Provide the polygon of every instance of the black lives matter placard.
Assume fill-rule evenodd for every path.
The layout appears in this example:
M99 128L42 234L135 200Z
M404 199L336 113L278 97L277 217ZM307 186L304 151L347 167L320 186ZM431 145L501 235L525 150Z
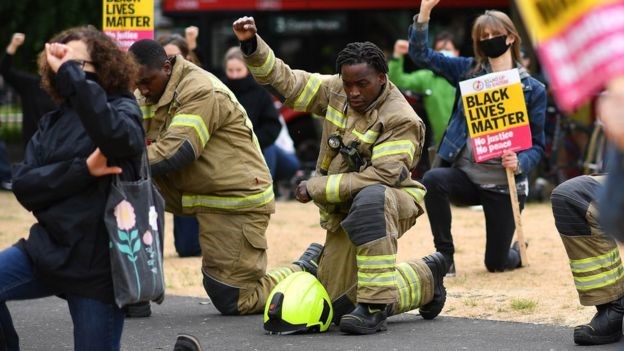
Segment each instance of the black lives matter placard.
M465 116L476 162L481 162L500 156L504 150L518 151L527 149L532 146L531 134L528 115L519 74L517 68L507 71L497 72L460 82L460 87Z
M153 0L103 0L103 31L116 40L118 44L123 50L127 50L134 42L143 39L153 39L154 35L154 7Z

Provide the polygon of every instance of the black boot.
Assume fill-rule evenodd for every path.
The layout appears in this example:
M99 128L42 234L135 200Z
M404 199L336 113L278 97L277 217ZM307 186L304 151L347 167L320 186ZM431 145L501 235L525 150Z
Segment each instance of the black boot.
M321 253L323 249L323 245L316 243L312 243L306 250L298 260L292 263L299 265L305 271L310 273L316 277L318 267L318 263Z
M387 324L386 320L388 315L387 310L387 305L369 304L359 303L352 312L344 315L340 320L340 330L345 333L352 334L372 334L381 331L387 330Z
M574 332L574 343L581 345L595 345L613 343L619 341L622 336L622 326L624 315L624 297L612 302L597 306L598 311L589 323L575 327Z
M201 345L199 341L195 336L188 334L178 334L176 342L174 346L174 351L202 351Z
M453 277L457 276L456 275L456 270L454 262L454 255L452 254L447 254L443 253L443 254L448 266L448 270L445 275L446 278Z
M434 293L433 300L426 304L420 307L419 311L422 317L429 320L434 318L441 312L446 300L446 290L443 284L443 279L448 271L449 267L444 255L439 252L434 253L434 254L424 257L423 260L432 272L433 278Z

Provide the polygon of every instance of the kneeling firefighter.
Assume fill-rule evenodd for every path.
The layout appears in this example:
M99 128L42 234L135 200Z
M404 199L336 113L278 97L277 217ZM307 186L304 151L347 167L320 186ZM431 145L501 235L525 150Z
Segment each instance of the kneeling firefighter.
M424 125L398 89L387 78L387 66L383 52L371 42L350 43L337 55L337 75L320 75L292 69L277 57L257 33L254 18L244 17L234 22L233 26L250 71L260 84L269 84L285 97L285 104L299 111L307 111L324 117L322 139L315 177L298 185L297 200L304 203L313 200L320 209L321 225L327 232L325 245L319 261L317 277L326 289L332 301L334 320L343 332L354 334L371 334L386 329L386 318L391 315L419 308L422 316L428 319L436 317L445 303L446 293L442 280L448 267L444 257L439 253L400 264L396 263L397 241L416 221L423 212L424 187L409 176L420 157L424 136Z
M152 40L141 40L134 43L129 50L140 64L137 97L143 111L144 124L149 144L147 150L153 177L166 200L166 210L177 215L195 216L199 224L199 237L202 254L203 284L209 297L220 312L229 315L261 313L267 296L273 287L291 273L304 270L316 272L316 261L323 246L314 243L295 264L267 272L267 243L265 235L270 216L274 211L274 196L271 177L247 114L232 92L215 76L187 61L182 56L168 57L160 44Z

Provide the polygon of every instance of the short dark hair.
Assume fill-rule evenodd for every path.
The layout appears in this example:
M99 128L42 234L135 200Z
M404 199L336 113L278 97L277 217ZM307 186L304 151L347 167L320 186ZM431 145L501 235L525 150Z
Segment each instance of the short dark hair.
M388 68L383 51L373 43L366 41L368 42L357 42L349 43L344 49L339 52L336 62L336 67L337 73L341 74L341 69L343 65L353 65L363 63L365 63L372 67L379 73L388 73Z
M435 37L433 43L434 49L438 42L451 42L455 48L455 49L459 49L459 45L454 34L448 31L440 31Z
M158 42L150 39L144 39L136 42L129 48L129 52L131 52L139 64L151 69L159 69L163 67L168 58L164 49Z

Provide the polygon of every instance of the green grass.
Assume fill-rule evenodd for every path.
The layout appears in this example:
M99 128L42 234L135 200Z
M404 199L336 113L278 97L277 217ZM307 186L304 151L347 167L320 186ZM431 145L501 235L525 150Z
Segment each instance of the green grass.
M471 298L465 298L463 301L464 305L465 305L469 307L476 307L478 304L478 299L473 297L469 297Z
M462 286L467 284L468 282L468 275L465 273L461 274L458 274L453 278L450 281L452 282L454 286ZM449 280L446 280L445 283L449 281Z
M537 302L533 300L529 299L516 298L518 299L513 299L511 302L511 307L513 310L525 312L530 312L534 311L537 306Z

